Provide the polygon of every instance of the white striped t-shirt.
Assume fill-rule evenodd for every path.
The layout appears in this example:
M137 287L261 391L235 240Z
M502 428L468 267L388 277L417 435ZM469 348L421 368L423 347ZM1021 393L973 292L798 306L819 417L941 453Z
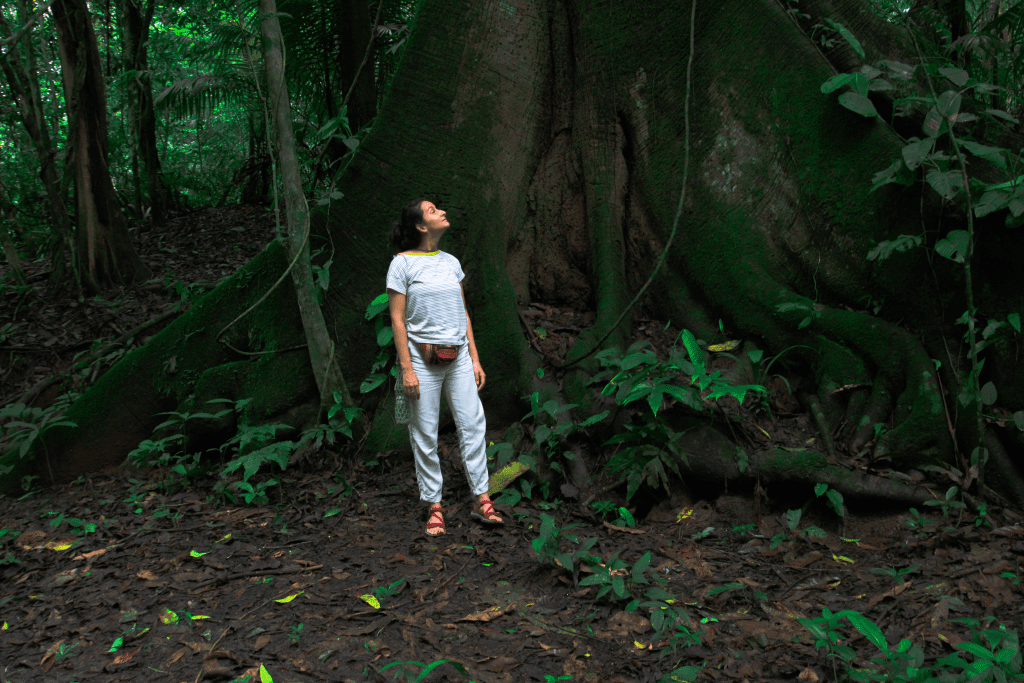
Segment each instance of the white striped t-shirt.
M465 277L458 259L446 252L439 251L428 254L398 254L393 258L386 279L386 288L406 295L406 329L410 340L420 343L460 345L466 343L466 316L460 283Z

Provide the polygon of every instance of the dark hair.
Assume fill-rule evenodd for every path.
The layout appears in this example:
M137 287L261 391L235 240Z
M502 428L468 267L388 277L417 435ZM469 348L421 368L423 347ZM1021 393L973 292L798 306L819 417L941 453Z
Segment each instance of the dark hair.
M421 234L415 226L425 223L421 206L425 199L419 196L406 203L401 212L401 218L393 222L389 238L390 244L400 252L416 248L421 243Z

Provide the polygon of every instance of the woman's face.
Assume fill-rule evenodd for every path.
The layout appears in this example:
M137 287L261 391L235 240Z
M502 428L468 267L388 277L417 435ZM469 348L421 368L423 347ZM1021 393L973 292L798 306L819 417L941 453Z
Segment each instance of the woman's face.
M424 201L420 204L423 215L423 224L416 226L422 231L438 231L446 229L450 225L446 217L446 212L439 209L432 203L428 201Z

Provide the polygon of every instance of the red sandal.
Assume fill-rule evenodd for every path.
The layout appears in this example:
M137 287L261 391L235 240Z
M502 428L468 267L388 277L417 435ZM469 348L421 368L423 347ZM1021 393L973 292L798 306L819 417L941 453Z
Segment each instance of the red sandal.
M426 528L426 534L431 537L443 536L446 532L443 514L443 508L440 503L436 503L430 506L428 516L428 522ZM440 529L439 531L432 533L431 529Z
M500 526L504 526L504 520L496 513L491 500L488 498L481 501L474 502L470 516L486 525Z

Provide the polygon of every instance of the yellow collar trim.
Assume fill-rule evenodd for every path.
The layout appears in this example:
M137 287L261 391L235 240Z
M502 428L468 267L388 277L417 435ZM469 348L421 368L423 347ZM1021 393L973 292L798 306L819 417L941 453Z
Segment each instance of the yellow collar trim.
M416 253L404 252L400 252L404 255L419 255L428 256L435 255L439 253L439 250L435 250L437 251L429 252Z

